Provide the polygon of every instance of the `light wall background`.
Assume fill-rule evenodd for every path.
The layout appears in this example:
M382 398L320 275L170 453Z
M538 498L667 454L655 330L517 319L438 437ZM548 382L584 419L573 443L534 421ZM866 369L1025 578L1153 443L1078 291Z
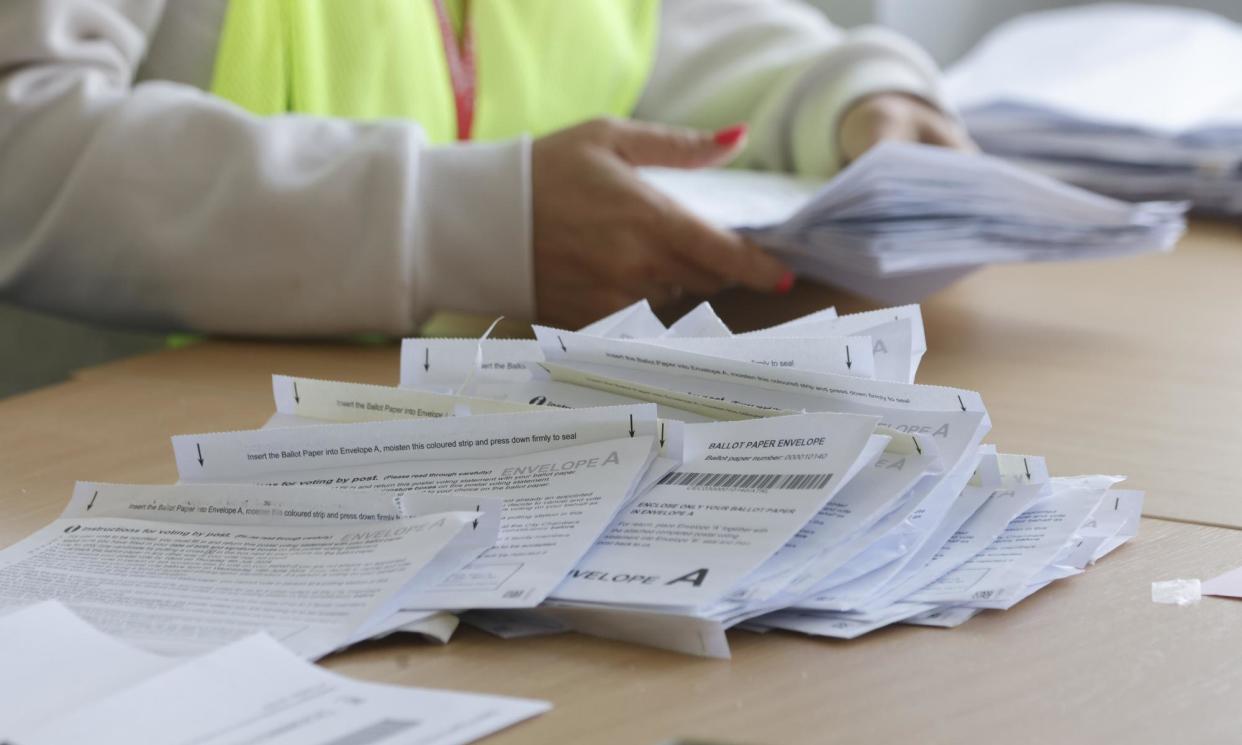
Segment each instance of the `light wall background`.
M0 303L0 397L65 378L75 369L118 357L158 348L163 344L163 336L105 329L28 312ZM922 43L942 65L952 64L992 27L1016 15L1034 10L1080 4L1069 0L807 0L823 9L838 25L851 26L873 23L886 24ZM1242 22L1242 0L1191 0L1180 4L1212 10Z

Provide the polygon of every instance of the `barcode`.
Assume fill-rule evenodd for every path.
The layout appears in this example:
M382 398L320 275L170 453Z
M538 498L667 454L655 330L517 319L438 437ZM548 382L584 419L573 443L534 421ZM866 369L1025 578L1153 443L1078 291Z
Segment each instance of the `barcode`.
M830 480L833 474L738 474L716 473L670 472L658 482L662 485L748 489L822 489Z

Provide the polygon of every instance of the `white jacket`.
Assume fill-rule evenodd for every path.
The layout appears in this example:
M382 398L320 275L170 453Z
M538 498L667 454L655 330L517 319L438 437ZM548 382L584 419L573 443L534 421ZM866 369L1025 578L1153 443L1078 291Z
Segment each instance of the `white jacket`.
M156 329L191 329L234 334L321 335L366 331L407 334L432 311L442 309L532 318L534 310L531 246L529 140L428 148L417 124L397 121L368 124L302 116L258 118L203 91L209 86L226 0L3 0L0 4L0 297L26 306L82 319ZM904 91L940 102L935 66L917 47L879 28L844 34L813 10L791 0L665 0L654 72L637 108L636 117L712 129L747 120L752 127L745 165L826 176L835 170L834 135L837 116L858 97L880 91Z

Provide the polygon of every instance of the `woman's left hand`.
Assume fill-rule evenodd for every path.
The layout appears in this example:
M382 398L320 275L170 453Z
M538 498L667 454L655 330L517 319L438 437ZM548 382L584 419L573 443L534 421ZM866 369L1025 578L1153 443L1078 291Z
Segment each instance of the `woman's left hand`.
M879 93L862 98L851 106L841 118L838 131L838 146L844 163L849 163L880 142L889 141L903 141L936 145L969 152L977 152L977 147L958 123L927 102L915 96L901 93Z

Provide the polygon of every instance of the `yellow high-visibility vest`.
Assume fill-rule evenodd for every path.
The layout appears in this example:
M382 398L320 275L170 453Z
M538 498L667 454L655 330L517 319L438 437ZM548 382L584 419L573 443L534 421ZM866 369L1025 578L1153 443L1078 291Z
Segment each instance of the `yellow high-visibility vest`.
M213 92L258 114L304 113L360 120L399 118L419 122L431 143L447 143L457 139L456 108L444 43L433 0L230 0L215 63ZM527 134L538 136L597 116L630 116L650 73L658 24L659 0L473 0L468 4L476 70L473 139L496 140ZM452 7L460 19L459 0Z

